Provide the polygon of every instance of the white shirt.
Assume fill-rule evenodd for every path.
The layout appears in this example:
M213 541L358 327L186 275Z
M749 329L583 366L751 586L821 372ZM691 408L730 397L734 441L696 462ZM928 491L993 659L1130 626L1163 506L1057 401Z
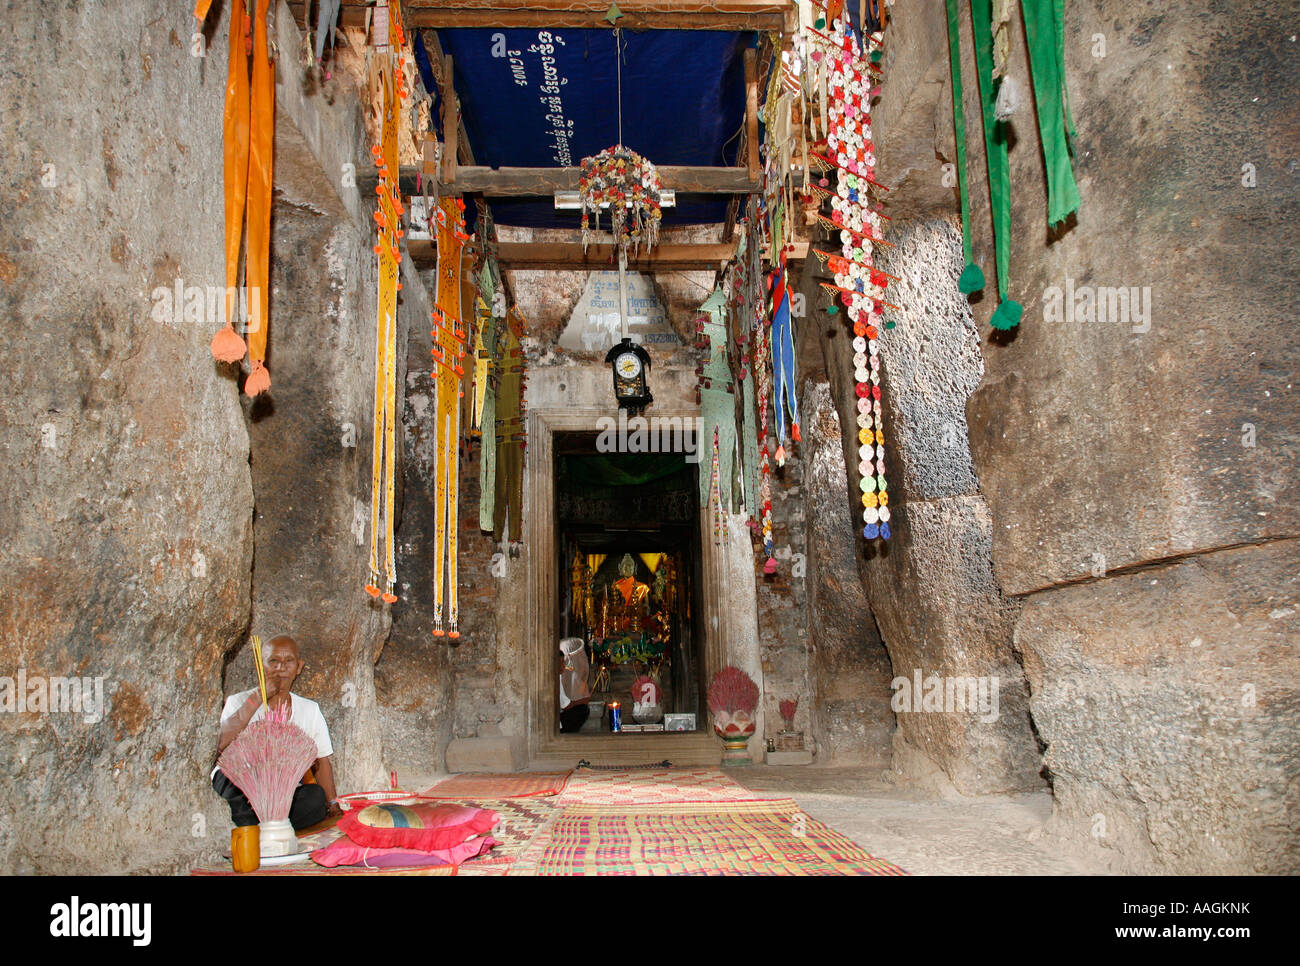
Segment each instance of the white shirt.
M324 758L332 755L332 746L326 722L317 702L290 692L291 708L290 721L304 731L317 744L317 758ZM238 712L244 704L258 689L253 688L233 695L227 698L220 717L220 724L223 725ZM257 710L249 721L250 724L265 718L266 708L263 704ZM216 769L212 773L215 777Z

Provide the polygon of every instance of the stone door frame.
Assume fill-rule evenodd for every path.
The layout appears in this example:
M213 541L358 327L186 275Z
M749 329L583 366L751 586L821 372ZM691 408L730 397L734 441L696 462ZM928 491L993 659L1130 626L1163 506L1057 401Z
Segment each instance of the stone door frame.
M596 734L560 735L558 729L558 698L553 657L560 635L558 620L557 524L555 517L554 437L558 433L595 431L598 418L616 415L606 408L531 409L527 414L527 446L524 487L525 552L527 593L525 613L529 656L527 738L530 767L571 766L583 757L594 762L634 764L666 759L676 764L717 764L722 750L708 720L697 721L697 732L684 734L608 735ZM707 515L700 514L701 577L698 657L703 664L705 682L726 663L727 623L718 610L724 598L720 585L723 569L707 526ZM694 419L699 411L681 410L655 411L655 417Z

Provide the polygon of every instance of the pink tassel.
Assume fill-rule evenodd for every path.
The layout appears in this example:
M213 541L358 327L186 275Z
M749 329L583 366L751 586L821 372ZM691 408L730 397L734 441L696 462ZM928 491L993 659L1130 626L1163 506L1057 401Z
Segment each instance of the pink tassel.
M244 341L234 330L231 326L227 325L216 334L211 343L211 351L214 358L218 361L226 363L237 363L243 358L246 352L246 345Z
M262 361L253 359L251 372L245 382L244 393L250 397L254 397L270 388L271 384L269 373Z

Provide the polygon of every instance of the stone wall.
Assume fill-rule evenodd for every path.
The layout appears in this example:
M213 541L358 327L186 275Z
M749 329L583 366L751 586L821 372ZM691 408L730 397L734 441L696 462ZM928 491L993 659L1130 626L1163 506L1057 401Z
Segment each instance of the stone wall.
M1018 332L993 336L985 326L996 302L992 285L973 305L984 371L966 407L972 463L983 500L970 506L1000 591L1015 601L1003 614L1030 687L1030 709L1056 799L1052 830L1066 843L1098 848L1117 870L1180 872L1296 871L1300 866L1295 769L1300 666L1293 654L1297 625L1294 540L1300 525L1295 467L1297 338L1287 325L1296 301L1297 163L1288 153L1297 125L1289 68L1294 27L1278 7L1212 8L1190 17L1182 4L1080 0L1067 6L1066 67L1078 137L1074 164L1083 205L1064 230L1048 231L1045 183L1020 17L1013 19L1011 69L1028 98L1013 118L1010 295L1025 306ZM914 223L957 210L954 191L943 200L941 164L954 159L943 18L918 4L898 3L887 51L885 92L873 116L883 181L894 186L894 231L915 240ZM977 259L993 282L992 242L967 11L962 7L973 231ZM1087 314L1087 299L1121 287L1138 296L1127 313ZM893 382L898 338L882 342ZM916 532L920 508L909 502L908 527Z
M221 131L224 43L214 44L208 62L191 56L189 10L163 16L144 6L5 3L0 13L0 133L7 159L0 173L0 313L6 328L0 422L4 480L0 488L0 555L7 577L0 591L0 677L100 679L104 713L0 713L0 871L119 873L167 866L178 849L194 849L194 816L205 816L215 797L204 778L211 761L223 657L248 624L253 496L247 465L248 438L231 377L213 362L207 346L218 324L208 308L188 318L170 303L175 287L224 286L221 212Z

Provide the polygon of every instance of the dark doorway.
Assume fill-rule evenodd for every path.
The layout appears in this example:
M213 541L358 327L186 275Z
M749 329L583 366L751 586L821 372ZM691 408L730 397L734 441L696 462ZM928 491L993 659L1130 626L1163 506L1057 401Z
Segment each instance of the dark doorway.
M610 704L619 702L625 727L676 730L687 724L679 715L694 714L696 726L703 721L703 666L699 647L700 581L698 464L688 461L685 453L599 453L596 433L555 434L555 490L559 585L557 605L562 636L582 639L589 666L592 713L581 729L584 733L608 732ZM556 651L557 676L565 659Z

